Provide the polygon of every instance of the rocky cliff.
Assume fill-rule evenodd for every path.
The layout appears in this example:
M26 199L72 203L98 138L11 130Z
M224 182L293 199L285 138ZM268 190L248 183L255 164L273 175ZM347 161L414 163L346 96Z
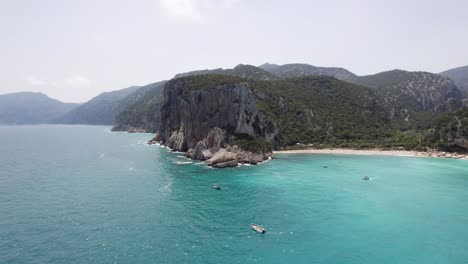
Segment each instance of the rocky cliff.
M462 104L462 93L449 78L435 74L426 72L411 72L399 70L393 70L372 75L356 77L352 82L363 86L374 88L378 97L380 98L381 103L388 111L392 120L397 122L401 121L400 125L420 128L428 126L437 115L449 111L458 110Z
M160 142L174 150L186 152L189 157L201 160L208 160L207 163L216 167L235 166L239 162L255 164L269 157L271 149L266 148L259 151L250 151L246 148L242 148L238 142L250 141L254 144L260 142L275 142L276 129L272 122L258 112L253 93L243 78L221 75L204 76L196 76L174 79L167 83L164 90L164 102L161 109L161 127L154 141Z

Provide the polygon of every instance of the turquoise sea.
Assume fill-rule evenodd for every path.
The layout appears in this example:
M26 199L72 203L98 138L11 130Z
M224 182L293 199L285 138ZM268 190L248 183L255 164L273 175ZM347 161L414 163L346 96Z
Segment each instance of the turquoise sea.
M258 166L247 166L221 170L211 169L158 146L145 145L151 134L110 133L109 127L89 126L45 126L0 126L0 263L361 263L468 263L468 161L443 159L375 156L285 154ZM254 233L249 226L252 221L262 225L269 231L264 235ZM215 182L223 188L217 192L210 187ZM366 175L373 178L367 182L360 179Z

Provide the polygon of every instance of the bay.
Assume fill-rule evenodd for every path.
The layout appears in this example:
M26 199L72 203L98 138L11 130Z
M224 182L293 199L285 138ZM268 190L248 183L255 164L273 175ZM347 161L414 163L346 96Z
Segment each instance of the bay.
M0 263L466 263L468 256L468 161L459 160L426 158L344 155L283 154L258 166L246 166L219 170L210 168L161 147L145 144L152 135L110 132L110 127L41 125L37 126L0 126ZM263 236L250 230L251 222L263 225L268 231ZM223 187L218 191L211 188L212 183ZM363 176L371 177L370 181L362 181Z

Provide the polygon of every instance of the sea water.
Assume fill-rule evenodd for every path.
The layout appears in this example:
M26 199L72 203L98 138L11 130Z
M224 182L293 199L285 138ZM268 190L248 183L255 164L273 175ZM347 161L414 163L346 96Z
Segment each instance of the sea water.
M145 143L152 135L110 132L109 127L44 125L40 126L0 126L0 263L426 263L468 263L468 161L459 160L426 158L347 155L283 154L261 165L222 169L212 169L199 162L188 160L179 153L171 153L167 149ZM250 223L260 224L267 229L267 234L257 234L250 229ZM212 184L221 185L221 190L211 189ZM368 175L372 180L361 180Z

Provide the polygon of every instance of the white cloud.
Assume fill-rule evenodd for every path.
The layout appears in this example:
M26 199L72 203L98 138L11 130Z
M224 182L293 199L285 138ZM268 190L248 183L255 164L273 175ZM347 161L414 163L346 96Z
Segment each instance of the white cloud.
M203 18L201 14L200 5L201 1L197 0L160 0L163 7L173 16L177 18L191 20L199 21L203 21Z
M159 0L163 8L167 10L171 16L180 19L201 22L205 22L207 18L206 14L210 12L210 11L229 8L240 2L242 0Z
M40 79L35 76L31 75L32 76L28 76L25 78L28 83L35 86L39 86L48 84L49 83L45 81Z
M90 84L90 80L80 75L76 75L72 77L68 79L67 79L63 82L66 86L74 88L88 87Z

